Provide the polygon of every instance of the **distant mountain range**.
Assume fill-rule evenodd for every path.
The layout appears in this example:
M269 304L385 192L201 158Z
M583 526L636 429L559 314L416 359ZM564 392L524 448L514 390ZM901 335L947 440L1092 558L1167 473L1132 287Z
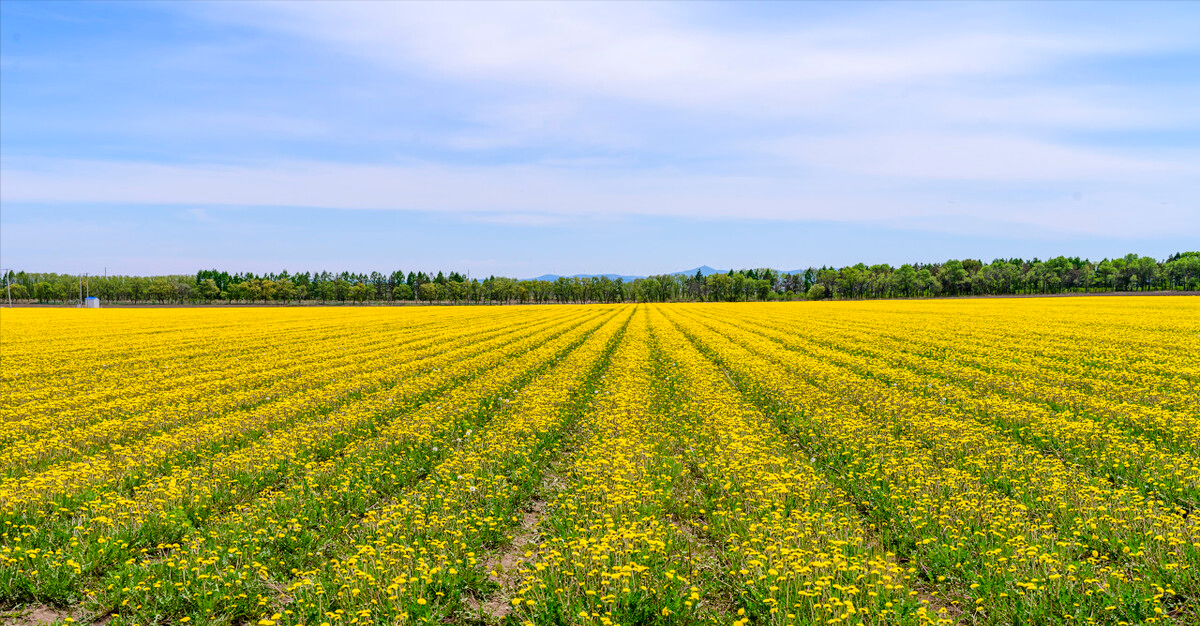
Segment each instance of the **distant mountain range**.
M681 275L694 276L698 270L702 276L708 276L714 274L725 274L730 270L720 270L704 265L697 268L672 273L671 275ZM801 274L807 270L801 269L785 271L774 270L781 274ZM756 269L763 269L761 268L753 268Z
M612 274L574 274L565 278L593 278L606 277L612 280L621 279L624 281L629 281L645 277L643 276L636 276ZM525 280L539 280L552 282L563 276L552 274L546 274L530 279L522 279Z
M727 270L719 270L703 264L702 266L688 270L667 273L670 275L679 275L694 276L698 271L703 276L727 272ZM577 274L565 277L570 278L593 278L606 277L613 281L620 277L624 282L647 277L645 276L626 275L610 274ZM554 274L545 274L534 278L524 280L542 280L552 282L563 276Z

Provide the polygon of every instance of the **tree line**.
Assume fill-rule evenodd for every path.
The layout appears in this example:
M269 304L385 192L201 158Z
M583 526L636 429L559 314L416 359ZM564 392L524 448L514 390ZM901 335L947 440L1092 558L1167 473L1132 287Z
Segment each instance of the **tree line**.
M1183 252L1161 260L1135 254L1094 262L1076 257L1057 257L1049 260L997 259L987 264L975 259L952 259L939 263L912 263L896 267L886 264L814 268L788 273L760 267L707 275L664 274L627 281L605 277L561 277L555 280L522 280L493 276L471 279L457 272L332 273L328 272L232 273L204 269L192 275L128 276L87 276L9 271L0 278L0 286L14 301L46 304L78 302L83 295L98 297L104 302L182 304L320 303L375 304L432 303L470 304L719 301L753 301L894 298L1170 290L1200 291L1200 252Z

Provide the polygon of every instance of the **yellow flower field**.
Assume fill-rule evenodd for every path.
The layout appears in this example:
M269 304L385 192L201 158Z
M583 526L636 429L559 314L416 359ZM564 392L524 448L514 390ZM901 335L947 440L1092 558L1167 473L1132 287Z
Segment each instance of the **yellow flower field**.
M78 623L324 625L348 624L685 625L1200 624L1200 299L1188 296L1026 299L503 307L420 307L79 310L0 310L0 608L14 614L35 606L53 607Z

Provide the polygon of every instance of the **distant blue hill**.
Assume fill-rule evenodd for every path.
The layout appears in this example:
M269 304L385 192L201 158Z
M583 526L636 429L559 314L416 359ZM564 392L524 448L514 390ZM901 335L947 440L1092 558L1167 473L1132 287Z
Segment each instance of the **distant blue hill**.
M729 270L719 270L706 265L696 268L672 273L672 275L681 275L694 276L698 270L702 276L708 276L714 274L726 274ZM775 270L780 274L802 274L807 270L803 269L784 271ZM762 268L753 268L757 270Z
M566 276L568 278L593 278L606 277L613 281L619 278L626 282L645 277L643 276L636 276L612 274L574 274L576 275ZM563 276L552 274L545 274L528 280L538 280L552 282Z
M727 270L718 270L706 265L702 265L702 266L688 270L685 270L671 273L670 275L680 275L693 276L698 272L700 272L702 276L708 276L714 274L722 274L727 273Z
M715 274L725 274L729 270L719 270L706 265L703 265L692 269L673 272L668 273L667 275L695 276L698 271L703 276L707 276ZM613 280L620 278L627 282L646 277L644 276L638 276L611 274L574 274L566 278L597 278L603 276ZM540 280L553 282L562 276L553 274L545 274L535 278L523 280ZM781 272L791 274L801 274L806 270L794 270L787 272Z

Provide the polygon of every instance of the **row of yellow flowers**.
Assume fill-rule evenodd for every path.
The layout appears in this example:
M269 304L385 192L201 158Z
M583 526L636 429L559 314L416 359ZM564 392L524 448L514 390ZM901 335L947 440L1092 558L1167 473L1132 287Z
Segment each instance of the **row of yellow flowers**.
M311 428L314 418L356 395L395 388L399 392L429 388L429 383L410 383L409 378L435 372L444 373L452 365L461 365L465 359L496 358L495 348L525 337L538 341L548 328L571 323L572 319L548 317L527 325L523 331L508 324L495 331L473 332L466 338L457 330L444 334L437 340L424 343L411 353L399 352L360 362L357 368L351 363L347 372L335 366L333 380L323 384L316 381L327 375L315 364L303 377L297 391L242 411L229 411L132 440L124 444L114 443L82 458L68 460L26 475L9 477L0 482L0 502L18 508L58 502L84 489L122 487L127 490L137 486L133 477L152 478L164 469L188 467L187 458L203 456L206 464L222 453L238 451L269 433L272 439L293 429ZM39 440L38 447L55 445L53 441Z
M652 339L646 310L636 310L588 413L579 426L578 446L555 467L566 483L545 491L545 511L536 528L540 539L535 549L527 549L518 563L514 588L504 596L515 620L537 624L575 623L607 626L650 623L683 624L713 620L721 610L703 591L705 572L717 567L715 561L706 559L695 538L678 520L690 496L691 486L686 464L688 427L679 411L663 410L650 343Z
M184 623L284 625L445 623L537 626L731 623L735 625L1188 624L1200 621L1200 306L1191 298L1133 298L481 308L113 311L4 311L0 391L0 605L67 604L114 625Z
M950 383L950 387L964 387L973 394L998 394L1057 413L1067 410L1086 421L1097 421L1115 435L1139 438L1152 445L1175 451L1197 452L1196 433L1200 428L1200 394L1190 393L1200 380L1184 375L1189 366L1188 349L1179 343L1187 333L1176 333L1163 338L1163 343L1175 343L1179 352L1162 360L1179 363L1179 371L1149 369L1139 362L1128 362L1118 367L1099 367L1106 359L1086 357L1040 337L1028 337L1021 341L1003 337L1002 330L985 327L951 336L922 327L899 332L878 322L855 325L853 333L845 326L821 326L818 332L826 335L822 340L812 331L804 332L805 345L813 348L826 347L825 356L849 353L875 360L881 359L911 369L935 387L940 383ZM1127 346L1127 352L1137 352L1137 346ZM1087 345L1097 340L1077 339Z
M916 568L898 565L895 554L880 548L860 519L851 499L819 474L802 452L789 443L759 409L740 395L720 367L710 361L657 309L654 314L658 348L671 373L667 379L677 390L670 406L698 420L691 436L692 464L705 497L696 513L704 530L720 541L723 565L731 587L739 590L738 601L750 609L754 620L772 624L821 623L827 624L950 623L946 607L933 606L913 590ZM696 325L683 327L697 333Z
M924 393L934 385L929 376L905 376L886 365L888 359L858 359L806 352L804 339L748 319L695 310L680 313L694 340L731 372L749 397L776 414L779 424L837 478L896 545L920 556L933 588L989 619L1062 618L1137 622L1156 619L1196 589L1197 520L1143 484L1122 485L1021 442L1019 433L995 426L1011 407L995 404L986 413L967 403Z
M266 375L290 367L316 352L327 358L358 353L371 346L353 343L364 337L384 335L390 342L408 337L427 338L426 329L461 324L462 318L363 319L352 325L336 318L279 319L264 325L253 320L246 311L228 312L215 318L197 319L186 311L139 311L137 316L127 319L129 312L103 311L97 322L114 327L111 333L99 338L90 336L91 327L77 323L82 320L56 319L53 328L43 328L46 319L28 320L32 327L5 344L13 368L0 377L6 393L0 396L0 414L3 418L2 440L12 432L68 429L91 423L93 419L132 415L170 400L170 394L181 393L188 387L225 383L212 389L222 391L245 376ZM28 334L46 337L48 343L22 341Z
M407 366L397 383L355 396L330 411L304 419L234 449L213 451L186 465L176 461L160 474L131 486L117 482L104 489L84 492L87 498L78 508L54 510L54 515L29 518L42 512L11 504L5 508L5 532L0 538L0 559L11 567L4 574L34 597L61 588L76 588L94 575L139 554L158 554L194 527L206 527L210 518L255 495L271 484L293 480L314 462L347 454L354 443L364 438L387 442L410 437L422 442L435 432L456 428L460 415L437 404L446 394L463 393L474 395L500 381L495 369L541 346L568 344L599 321L596 311L563 318L554 316L519 333L504 333L489 340L444 351L444 361L397 361Z
M5 422L1 431L6 453L0 465L11 479L39 469L68 455L77 458L98 453L110 447L160 434L165 430L192 429L234 411L253 409L358 376L365 380L388 380L385 366L396 360L396 354L412 355L409 360L444 349L448 342L471 338L465 326L450 320L435 324L423 324L384 336L386 341L362 342L361 338L379 330L365 327L353 334L340 331L296 347L276 338L277 345L259 351L253 349L230 355L216 354L205 361L222 365L203 375L186 375L193 367L165 354L166 363L153 365L150 370L186 373L171 381L143 380L144 366L105 367L96 369L124 370L124 378L108 390L98 381L92 386L111 398L96 398L94 394L71 394L71 406L56 406L53 420L36 414L14 422ZM518 328L515 322L489 331L498 336ZM91 420L94 416L105 416L101 421Z

